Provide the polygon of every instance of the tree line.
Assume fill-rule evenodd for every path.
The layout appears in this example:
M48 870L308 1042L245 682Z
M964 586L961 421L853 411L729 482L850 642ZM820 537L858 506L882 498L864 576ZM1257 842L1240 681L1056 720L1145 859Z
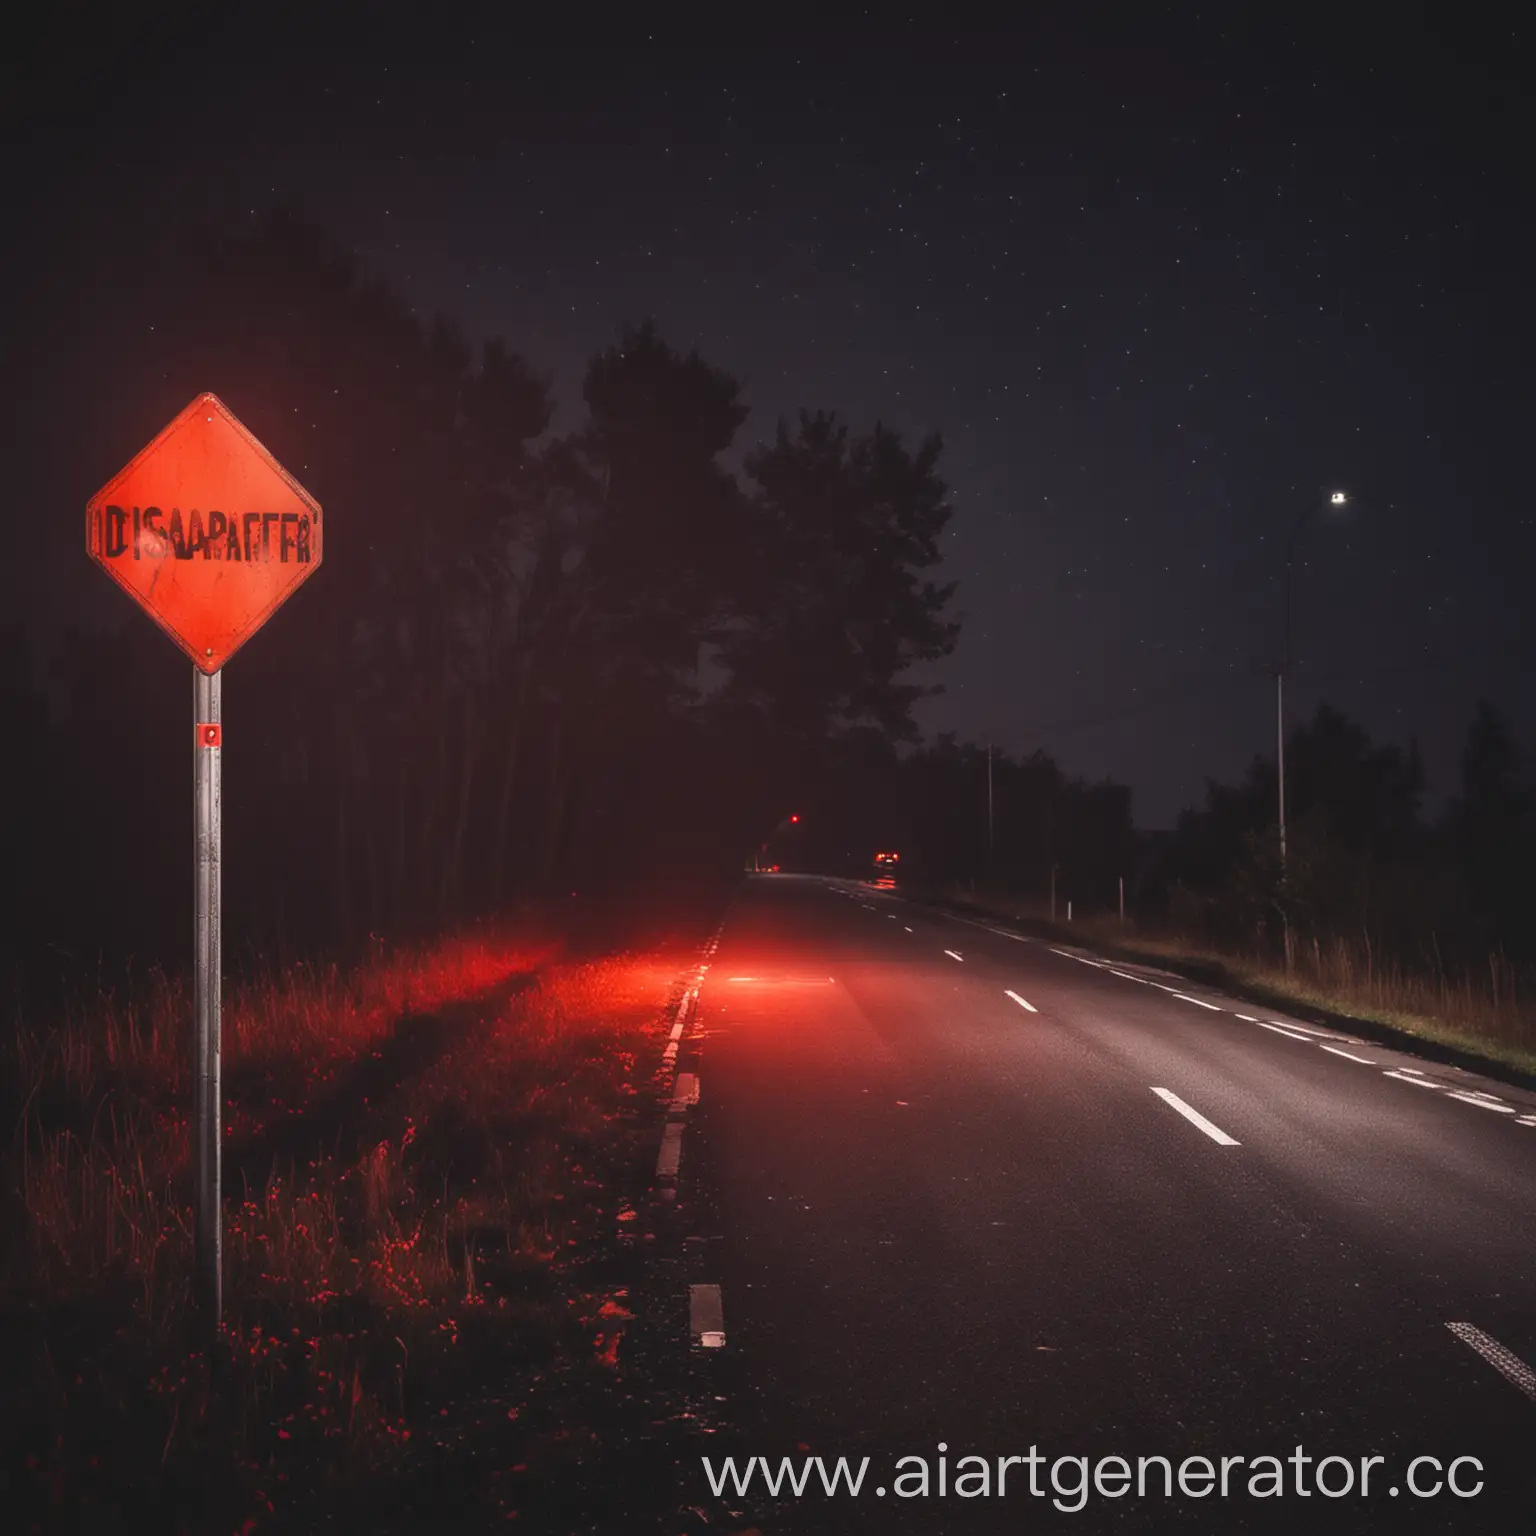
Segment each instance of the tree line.
M920 877L1072 901L1078 913L1113 911L1123 882L1133 915L1172 921L1228 946L1267 948L1342 933L1434 967L1536 951L1528 869L1536 846L1536 800L1508 728L1487 704L1472 722L1453 803L1430 817L1417 750L1378 742L1327 705L1293 730L1287 748L1290 859L1279 867L1274 759L1256 758L1237 784L1213 783L1166 837L1137 831L1128 786L1075 780L1045 751L1015 756L949 736L920 740L908 668L949 654L959 633L936 569L949 510L937 434L912 444L877 423L858 430L827 410L805 410L731 465L749 409L737 379L642 322L587 360L578 424L557 434L551 381L500 339L472 347L446 320L422 318L313 227L278 215L196 257L156 305L152 339L124 347L102 397L135 405L114 419L108 474L197 392L212 386L327 509L327 562L233 662L225 681L226 953L306 956L442 927L526 898L739 870L755 853L860 873L884 846ZM187 662L103 581L100 626L71 632L53 655L34 654L21 627L1 628L0 893L8 913L0 944L11 970L177 962L186 954L191 851ZM88 456L70 417L49 410L54 457ZM92 483L36 514L75 519Z
M1156 896L1171 916L1225 944L1280 952L1289 943L1347 938L1366 950L1431 974L1484 965L1491 954L1524 964L1536 958L1536 908L1528 876L1536 845L1536 796L1509 725L1487 700L1478 701L1463 744L1455 789L1438 814L1426 811L1424 771L1417 746L1375 742L1362 727L1326 703L1288 735L1286 748L1287 852L1281 863L1276 812L1276 760L1257 756L1237 784L1208 783L1203 803L1184 812L1160 861Z
M1069 899L1079 912L1101 911L1117 903L1121 878L1134 891L1145 877L1148 841L1135 827L1131 787L1111 780L1093 782L1070 776L1046 750L1016 756L948 733L910 746L873 733L846 738L811 794L793 808L787 806L759 849L759 862L832 869L855 875L868 874L875 852L896 851L904 879L925 887L958 886L1044 899L1055 889L1063 912Z
M1486 968L1490 954L1521 964L1536 960L1536 904L1530 872L1536 857L1536 788L1507 723L1489 702L1479 701L1462 747L1456 788L1437 812L1426 808L1424 768L1416 744L1382 743L1327 702L1291 729L1286 742L1287 854L1282 866L1278 834L1276 761L1257 755L1237 783L1207 782L1203 797L1165 834L1137 829L1128 785L1072 779L1044 750L1017 757L947 735L907 752L873 736L844 757L790 824L783 816L761 850L768 862L803 860L866 874L875 850L898 850L902 868L914 881L1012 894L1046 905L1054 887L1060 917L1069 899L1080 917L1117 912L1122 883L1132 921L1171 927L1212 946L1282 959L1288 947L1344 939L1362 951L1430 975Z
M640 322L587 361L579 424L556 434L551 381L500 339L473 347L444 319L423 319L311 225L276 216L214 249L156 318L152 346L117 384L163 403L163 418L212 387L326 508L326 563L231 663L225 679L225 884L228 952L315 953L455 923L520 899L579 890L641 872L738 871L772 805L814 778L845 735L912 738L910 664L945 656L958 634L934 571L949 510L937 434L915 443L877 423L857 429L828 410L805 410L729 468L749 408L736 378ZM12 956L57 955L64 963L182 954L190 896L189 688L185 660L104 583L99 602L117 628L71 634L56 656L32 657L19 630L0 640L8 735L4 864Z

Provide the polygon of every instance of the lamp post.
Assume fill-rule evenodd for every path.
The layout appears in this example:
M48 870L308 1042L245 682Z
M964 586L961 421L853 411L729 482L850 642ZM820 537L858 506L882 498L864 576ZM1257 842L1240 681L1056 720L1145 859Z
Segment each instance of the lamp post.
M1284 738L1284 680L1292 661L1292 576L1295 550L1300 534L1319 504L1312 503L1302 512L1293 529L1287 547L1284 594L1284 648L1282 661L1276 672L1278 814L1280 863L1283 879L1287 863ZM1336 490L1330 493L1328 505L1337 509L1347 504L1348 498L1344 491Z

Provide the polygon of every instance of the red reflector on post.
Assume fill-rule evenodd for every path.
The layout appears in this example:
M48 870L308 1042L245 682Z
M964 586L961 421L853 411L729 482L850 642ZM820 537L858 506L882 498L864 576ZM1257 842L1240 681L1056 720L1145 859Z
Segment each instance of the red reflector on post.
M199 746L209 748L220 748L222 744L222 728L220 723L199 723L196 727L196 741Z

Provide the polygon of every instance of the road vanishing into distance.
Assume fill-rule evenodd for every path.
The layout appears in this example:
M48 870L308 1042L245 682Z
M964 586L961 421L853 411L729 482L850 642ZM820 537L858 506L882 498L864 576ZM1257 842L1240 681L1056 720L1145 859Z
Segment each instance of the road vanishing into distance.
M798 876L750 877L728 916L699 993L683 1060L698 1095L669 1154L679 1167L678 1208L697 1212L693 1298L710 1328L730 1423L716 1458L762 1456L776 1469L868 1459L859 1494L827 1493L814 1465L801 1494L765 1495L759 1467L723 1500L766 1536L778 1531L1533 1531L1536 1514L1536 1095L1222 996L1165 973L915 904L862 883Z

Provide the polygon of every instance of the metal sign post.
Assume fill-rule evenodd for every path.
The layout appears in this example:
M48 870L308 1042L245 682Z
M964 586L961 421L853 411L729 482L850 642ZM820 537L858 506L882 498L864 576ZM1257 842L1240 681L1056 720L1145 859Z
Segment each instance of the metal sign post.
M321 564L323 544L322 508L213 393L200 394L86 505L86 553L153 617L194 663L194 937L195 979L192 1146L197 1291L206 1323L216 1333L222 1315L221 886L221 675L227 660Z
M196 1284L206 1316L215 1330L222 1316L221 1158L222 1154L221 1073L221 765L222 747L221 696L222 671L206 674L194 667L194 876L195 1034L193 1148L195 1203Z

